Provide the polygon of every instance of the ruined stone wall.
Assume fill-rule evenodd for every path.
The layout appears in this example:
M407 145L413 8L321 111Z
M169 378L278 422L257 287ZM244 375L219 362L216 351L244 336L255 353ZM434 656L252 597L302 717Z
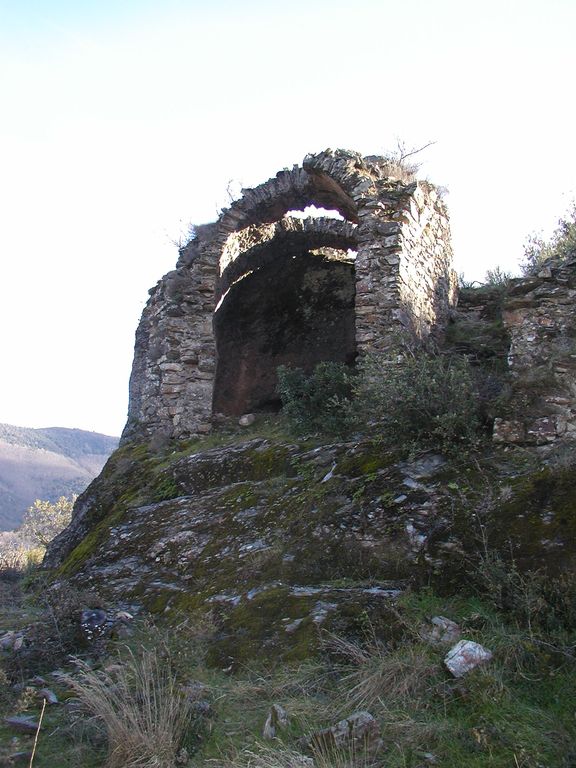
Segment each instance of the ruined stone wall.
M356 266L358 278L357 291L358 342L361 349L366 352L386 348L394 334L401 328L411 331L424 340L430 335L441 335L447 323L449 310L456 303L457 281L453 268L449 221L446 207L433 186L425 182L414 182L405 186L386 178L378 182L378 193L373 205L368 205L362 233L366 244L359 250Z
M243 190L243 195L215 223L198 228L195 238L183 249L175 271L165 276L151 293L136 336L135 358L131 380L129 414L122 441L161 435L180 438L210 430L218 357L213 317L234 294L237 283L253 272L278 265L278 281L282 282L282 259L326 254L326 249L356 254L353 265L355 346L358 355L386 347L399 329L410 328L419 339L441 333L456 295L448 219L444 204L432 186L424 182L405 183L389 176L380 158L364 158L352 151L328 151L306 157L302 166L279 172L276 177L253 189ZM292 210L302 210L309 205L337 211L345 221L325 218L298 220L285 216ZM314 352L315 359L333 359L330 343ZM350 329L350 321L338 320L337 328ZM218 333L227 333L221 323Z
M160 433L166 437L210 431L212 389L215 369L215 347L212 325L214 306L214 285L217 275L217 265L206 245L210 240L202 229L198 237L183 250L176 270L169 273L150 291L150 298L145 308L136 334L134 362L130 382L128 419L122 438L124 442Z
M512 393L509 412L505 417L496 419L494 430L494 441L530 445L547 445L559 439L576 440L576 314L574 310L576 299L576 256L560 265L549 265L536 276L511 281L503 311L503 319L511 340L508 362L512 381Z

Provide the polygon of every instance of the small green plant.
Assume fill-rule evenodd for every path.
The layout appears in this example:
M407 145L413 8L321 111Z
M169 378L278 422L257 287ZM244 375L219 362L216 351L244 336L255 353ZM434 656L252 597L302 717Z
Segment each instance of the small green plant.
M304 435L317 432L335 435L342 435L349 431L353 422L351 407L353 374L344 364L333 362L320 362L309 376L301 369L282 366L278 368L278 391L282 400L283 412L292 430L297 434Z
M516 621L520 627L526 628L530 631L553 631L559 629L570 631L576 630L576 576L571 570L556 577L541 571L521 571L512 557L507 559L498 552L487 549L481 556L475 568L475 581L482 594L487 595L497 609L504 612Z
M501 267L497 265L493 268L486 271L484 284L504 289L512 277L511 273L502 269Z
M537 273L548 262L561 262L576 255L576 201L573 201L565 215L559 219L557 227L549 241L545 241L540 235L531 235L524 247L524 260L520 266L523 274L529 276Z

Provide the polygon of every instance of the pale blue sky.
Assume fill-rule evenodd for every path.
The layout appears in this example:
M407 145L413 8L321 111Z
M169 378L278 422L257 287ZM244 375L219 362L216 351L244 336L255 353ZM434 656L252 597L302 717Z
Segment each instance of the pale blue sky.
M246 2L103 1L0 0L0 319L4 365L0 385L0 421L29 426L73 426L118 434L124 424L134 332L149 289L173 265L178 255L172 243L188 225L214 219L227 200L226 186L251 186L327 147L345 147L373 155L394 147L397 136L412 146L437 141L423 156L423 174L448 188L457 270L476 280L495 264L514 270L527 235L536 230L550 231L576 193L576 158L574 94L576 7L574 0L509 1L401 0Z

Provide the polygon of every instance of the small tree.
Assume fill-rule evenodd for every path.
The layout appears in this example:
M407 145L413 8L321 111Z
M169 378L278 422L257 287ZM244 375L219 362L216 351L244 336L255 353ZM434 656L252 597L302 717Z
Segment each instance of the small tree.
M374 427L378 428L385 443L403 448L433 448L456 454L463 448L473 447L478 439L480 423L478 397L470 364L466 358L453 356L437 356L422 350L413 350L404 344L386 353L369 355L361 361L356 391L356 407Z
M72 495L71 499L62 495L55 503L37 499L24 515L23 521L20 531L22 536L37 546L46 547L54 537L64 529L70 522L73 508L77 495Z
M7 532L0 532L0 573L23 570L27 563L27 549L25 543L20 535L12 531Z

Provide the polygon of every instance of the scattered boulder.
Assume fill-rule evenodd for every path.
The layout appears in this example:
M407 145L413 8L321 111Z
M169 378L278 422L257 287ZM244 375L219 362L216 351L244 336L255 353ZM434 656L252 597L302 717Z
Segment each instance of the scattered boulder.
M24 636L22 635L18 635L15 639L12 647L15 652L20 650L23 646L24 642Z
M5 765L10 766L19 764L23 765L28 764L32 757L32 751L20 751L9 755L6 763L1 763L1 765Z
M13 716L5 717L3 722L8 727L14 730L25 733L37 733L39 722L30 716L18 715Z
M24 634L13 631L9 631L0 636L0 649L7 651L18 651L23 646L24 640Z
M420 632L422 639L434 645L451 645L459 641L461 636L461 629L458 624L447 618L442 616L435 616L430 621L433 627L423 627Z
M378 724L372 715L366 711L359 711L340 721L331 727L317 731L302 741L303 746L312 752L319 751L323 752L347 746L354 745L373 751L380 748L381 742Z
M37 696L42 699L46 700L47 704L51 705L58 704L59 700L56 694L51 689L47 688L42 688L37 691Z
M83 639L90 643L108 633L110 630L111 623L106 612L101 609L86 609L81 611L80 624L80 628Z
M444 663L447 668L454 677L459 678L463 676L478 666L490 661L492 657L492 653L481 645L472 641L464 640L460 640L448 653L444 659Z
M29 680L29 685L37 687L43 687L47 685L47 682L45 678L41 676L37 675L36 675Z
M181 690L189 706L191 713L196 717L205 719L212 717L214 713L211 705L206 696L208 692L207 686L197 680L193 680L181 686Z
M273 704L266 720L263 730L263 737L266 739L274 739L277 735L279 730L286 728L288 726L289 720L286 710L279 704Z
M242 415L239 419L238 424L243 427L248 427L255 423L257 419L256 415L252 413Z
M120 622L126 624L133 620L133 615L127 611L121 610L116 612L114 617L115 621Z

